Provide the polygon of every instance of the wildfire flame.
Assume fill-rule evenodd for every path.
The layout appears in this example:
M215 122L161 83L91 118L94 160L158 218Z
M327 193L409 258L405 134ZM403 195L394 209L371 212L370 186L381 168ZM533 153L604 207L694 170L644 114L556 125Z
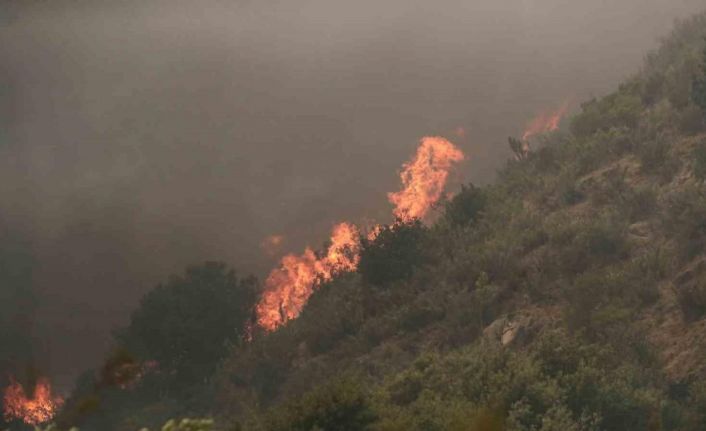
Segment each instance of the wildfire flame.
M355 270L358 264L360 247L358 230L354 225L347 223L340 223L334 227L330 240L331 244L328 249L326 255L320 258L311 248L306 248L303 254L298 256L291 254L284 256L281 261L280 267L271 271L265 282L265 290L259 303L256 308L258 324L266 330L271 331L299 315L314 290L321 282L330 280L336 273Z
M388 200L396 206L393 212L396 218L406 221L417 218L423 219L434 203L438 201L443 192L452 164L464 160L464 154L449 141L441 137L424 137L421 142L412 161L405 164L400 175L404 188L398 192L388 194Z
M337 273L356 270L359 262L360 245L360 230L352 224L344 222L335 226L330 239L331 244L323 257L318 256L311 248L306 248L301 255L290 254L283 257L278 268L271 271L266 280L263 294L256 308L257 324L267 331L273 331L290 320L298 317L309 298L320 283L330 280ZM447 140L440 137L424 137L412 162L405 164L400 175L404 186L403 191L388 194L389 198L396 206L393 212L397 218L405 221L417 218L423 218L431 207L442 195L451 165L464 159L463 153ZM373 226L367 234L369 240L375 239L380 230L381 226ZM252 335L248 332L245 339L250 339Z
M568 110L568 103L564 103L561 107L554 111L540 113L538 116L528 123L523 133L522 138L525 141L538 134L545 133L558 130L560 121L566 114Z
M3 399L4 405L4 417L6 421L21 420L27 424L32 425L37 425L47 422L53 418L56 412L63 403L63 399L58 396L52 396L51 390L51 386L48 380L44 378L40 378L35 385L33 397L29 399L22 385L12 378L10 384L5 390Z

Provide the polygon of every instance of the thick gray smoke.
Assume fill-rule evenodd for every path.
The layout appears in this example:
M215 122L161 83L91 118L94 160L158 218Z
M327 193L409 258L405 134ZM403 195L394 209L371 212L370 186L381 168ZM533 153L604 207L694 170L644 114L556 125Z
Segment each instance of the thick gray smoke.
M602 94L639 68L643 57L670 28L674 19L700 10L704 0L555 0L331 1L99 0L5 1L0 8L0 199L4 223L30 233L35 262L32 282L38 298L34 327L43 367L64 385L79 371L97 363L110 341L110 330L124 323L146 289L187 264L208 259L225 260L242 272L264 273L274 261L260 250L260 242L269 234L285 234L284 250L298 251L306 241L318 245L334 221L389 217L386 193L399 187L396 172L424 134L442 134L453 140L469 157L459 181L487 182L507 156L505 137L518 134L527 120L540 110ZM453 131L462 126L466 138L455 138Z

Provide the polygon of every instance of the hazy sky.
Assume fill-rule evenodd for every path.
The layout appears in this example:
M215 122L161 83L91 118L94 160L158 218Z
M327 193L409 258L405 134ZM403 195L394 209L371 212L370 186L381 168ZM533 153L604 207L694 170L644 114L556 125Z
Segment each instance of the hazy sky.
M469 157L457 180L487 182L507 156L506 136L519 134L526 121L540 110L606 93L640 67L643 57L671 27L675 18L688 16L706 6L705 0L574 0L314 1L6 0L0 7L0 197L3 223L29 232L38 264L33 281L40 296L36 333L41 365L65 387L76 372L95 365L110 341L109 330L125 323L143 292L186 264L211 259L224 260L242 272L263 276L274 262L258 246L268 234L284 234L283 250L297 251L306 243L320 245L334 221L386 218L390 210L385 193L399 188L397 171L425 134L449 136ZM453 137L458 126L467 130L464 140Z

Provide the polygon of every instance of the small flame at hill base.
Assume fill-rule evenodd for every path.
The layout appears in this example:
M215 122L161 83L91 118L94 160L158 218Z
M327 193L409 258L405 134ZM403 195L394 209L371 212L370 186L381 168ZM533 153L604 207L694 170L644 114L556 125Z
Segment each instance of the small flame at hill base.
M58 396L53 396L51 386L49 382L46 378L40 378L35 385L33 396L29 399L22 385L12 378L10 384L5 390L3 399L4 409L4 420L9 421L20 420L29 425L37 425L47 422L52 419L63 403L63 399Z

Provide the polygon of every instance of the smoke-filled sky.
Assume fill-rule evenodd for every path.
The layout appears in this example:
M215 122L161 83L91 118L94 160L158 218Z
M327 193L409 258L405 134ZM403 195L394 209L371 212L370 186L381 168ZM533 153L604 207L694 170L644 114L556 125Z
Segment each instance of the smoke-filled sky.
M606 93L639 68L646 53L677 19L706 7L704 0L510 0L379 1L131 0L5 0L0 6L0 217L5 229L26 235L35 258L33 282L38 298L33 330L39 365L65 388L76 373L96 365L110 342L110 330L124 324L144 291L190 263L211 259L224 260L242 272L263 276L274 262L259 246L267 235L284 234L282 251L297 251L305 244L319 245L334 222L389 218L386 192L399 189L398 170L424 135L439 134L452 139L469 157L456 181L488 182L507 156L506 136L519 134L527 120L540 111ZM463 139L453 133L459 127L466 131Z

